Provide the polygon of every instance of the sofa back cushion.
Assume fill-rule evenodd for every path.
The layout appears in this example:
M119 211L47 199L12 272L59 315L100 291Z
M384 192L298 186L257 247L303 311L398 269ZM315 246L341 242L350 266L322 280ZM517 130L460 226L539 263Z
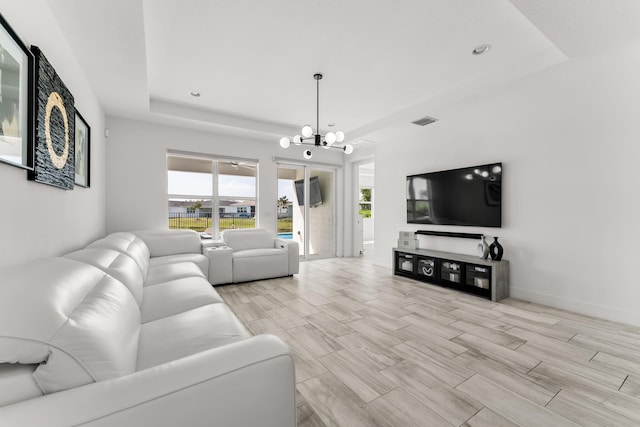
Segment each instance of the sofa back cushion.
M200 235L192 230L142 230L133 232L138 237L144 241L150 252L150 257L158 257L172 255L194 253L202 254Z
M138 305L140 307L142 303L144 279L141 270L133 259L127 255L114 249L100 248L86 248L66 255L63 257L72 259L92 265L96 267L115 278L126 286L132 294Z
M96 241L87 246L87 248L105 248L117 250L131 257L136 263L140 269L144 279L146 281L149 265L149 261L150 253L148 248L142 240L133 234L128 232L117 232L108 235L104 238Z
M221 233L222 239L232 248L234 252L251 249L274 248L275 243L275 239L273 235L264 229L236 229L232 230L226 230Z
M130 291L119 281L94 266L63 258L48 258L2 270L0 285L0 363L39 364L32 377L45 394L68 389L92 382L114 378L135 372L141 318L139 308Z

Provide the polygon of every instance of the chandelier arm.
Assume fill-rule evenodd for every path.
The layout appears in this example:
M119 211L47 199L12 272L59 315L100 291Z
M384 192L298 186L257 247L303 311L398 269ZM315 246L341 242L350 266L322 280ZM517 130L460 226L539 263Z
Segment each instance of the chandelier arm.
M325 144L327 145L320 145L321 147L332 148L343 150L344 149L344 145L340 146L336 145L331 145ZM318 146L315 142L307 142L303 140L300 145L306 145L319 147ZM307 140L313 139L311 138L307 138Z

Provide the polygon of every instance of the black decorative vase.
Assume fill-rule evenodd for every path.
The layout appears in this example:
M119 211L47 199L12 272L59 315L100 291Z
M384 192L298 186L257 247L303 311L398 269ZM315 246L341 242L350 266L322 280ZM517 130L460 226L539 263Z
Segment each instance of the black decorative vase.
M498 241L498 237L494 237L494 241L491 244L489 248L490 248L490 255L491 259L497 261L501 260L504 252L504 248L502 246Z

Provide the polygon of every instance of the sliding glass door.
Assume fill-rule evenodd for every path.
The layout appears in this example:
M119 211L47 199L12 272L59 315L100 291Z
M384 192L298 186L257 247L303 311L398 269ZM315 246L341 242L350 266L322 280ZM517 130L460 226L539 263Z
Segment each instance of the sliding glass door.
M308 174L308 178L307 183L310 190L305 194L309 194L308 206L308 234L308 241L307 254L311 257L325 258L335 256L334 231L334 211L335 207L334 200L334 170L323 170L314 167L307 170Z
M278 169L278 233L281 238L289 238L299 242L300 256L304 258L326 258L335 256L335 171L331 169L326 169L302 165L279 164Z

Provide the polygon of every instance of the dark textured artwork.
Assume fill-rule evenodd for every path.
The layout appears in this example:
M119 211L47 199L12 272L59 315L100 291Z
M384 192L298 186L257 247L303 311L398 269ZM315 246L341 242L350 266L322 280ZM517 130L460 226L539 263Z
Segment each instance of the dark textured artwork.
M35 57L36 79L36 136L34 169L28 176L37 182L43 183L66 189L73 189L75 178L75 158L74 153L75 143L75 110L73 97L53 68L42 53L35 45L31 49Z

